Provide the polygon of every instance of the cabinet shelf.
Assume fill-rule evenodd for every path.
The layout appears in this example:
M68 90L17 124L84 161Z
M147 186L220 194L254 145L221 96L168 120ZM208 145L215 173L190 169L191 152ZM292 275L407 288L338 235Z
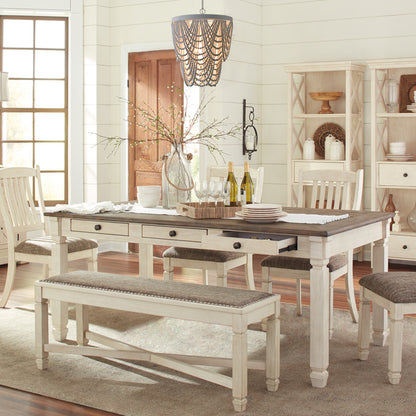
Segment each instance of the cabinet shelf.
M295 114L294 113L293 118L298 119L336 119L338 118L343 119L346 117L346 113L336 113L334 114ZM356 117L357 118L361 116L361 114L352 114L352 117Z
M384 113L376 113L376 117L379 118L416 118L416 113L388 113L382 112Z

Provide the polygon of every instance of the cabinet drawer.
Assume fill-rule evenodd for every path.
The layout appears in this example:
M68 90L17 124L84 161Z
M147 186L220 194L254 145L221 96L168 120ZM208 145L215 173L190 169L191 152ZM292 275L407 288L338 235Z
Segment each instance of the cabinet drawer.
M409 188L416 188L416 164L407 162L405 163L380 162L378 165L378 186L397 186Z
M406 234L402 235L398 235L392 234L394 235L390 235L389 242L389 258L406 259L410 259L412 260L416 259L416 235L412 235Z
M220 234L207 236L204 240L204 246L206 245L211 249L236 252L240 251L244 253L252 253L270 255L276 255L280 252L296 248L297 238L293 236L269 236L262 234L225 231Z
M119 223L96 221L92 221L78 220L72 219L70 227L71 231L91 233L98 234L106 235L110 235L129 236L129 223Z
M196 229L175 227L144 225L143 224L142 235L143 238L156 239L160 239L173 241L177 240L184 241L197 242L201 242L203 237L207 234L207 230L203 229Z

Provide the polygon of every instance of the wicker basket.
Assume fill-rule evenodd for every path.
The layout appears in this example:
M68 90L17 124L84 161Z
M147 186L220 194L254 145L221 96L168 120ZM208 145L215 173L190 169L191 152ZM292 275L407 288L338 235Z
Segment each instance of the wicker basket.
M216 206L214 202L204 202L200 203L196 202L195 203L178 203L176 207L176 211L180 214L191 218L200 219L206 219L221 218L234 217L236 212L241 210L241 205L234 207L224 206L224 202L218 202Z

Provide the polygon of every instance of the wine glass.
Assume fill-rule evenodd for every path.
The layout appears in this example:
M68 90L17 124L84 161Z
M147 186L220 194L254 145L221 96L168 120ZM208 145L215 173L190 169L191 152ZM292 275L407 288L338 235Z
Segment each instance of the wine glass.
M207 182L205 180L203 181L195 181L194 184L194 190L195 194L199 201L200 205L201 205L204 199L207 198L207 194L208 190Z
M220 198L222 191L222 185L220 182L216 181L210 181L208 187L209 188L208 193L209 197L213 198L215 203L215 206L217 206L218 200Z

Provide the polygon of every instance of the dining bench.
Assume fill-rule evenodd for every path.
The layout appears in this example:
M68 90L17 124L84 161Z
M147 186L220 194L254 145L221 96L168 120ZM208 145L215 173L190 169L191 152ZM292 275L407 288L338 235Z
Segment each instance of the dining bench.
M64 353L88 356L147 361L232 389L234 411L245 411L247 402L247 378L248 368L265 371L267 390L274 392L278 390L280 366L280 296L263 292L203 285L87 271L77 271L50 277L35 283L35 314L36 362L38 369L47 370L49 353ZM165 354L145 350L88 330L88 306L107 308L156 316L174 318L228 326L232 328L232 358ZM48 314L48 301L75 303L77 345L49 343ZM266 320L266 351L264 360L248 360L247 341L248 325L260 322ZM232 375L228 376L195 365L232 367ZM90 341L101 344L107 348L88 345Z

